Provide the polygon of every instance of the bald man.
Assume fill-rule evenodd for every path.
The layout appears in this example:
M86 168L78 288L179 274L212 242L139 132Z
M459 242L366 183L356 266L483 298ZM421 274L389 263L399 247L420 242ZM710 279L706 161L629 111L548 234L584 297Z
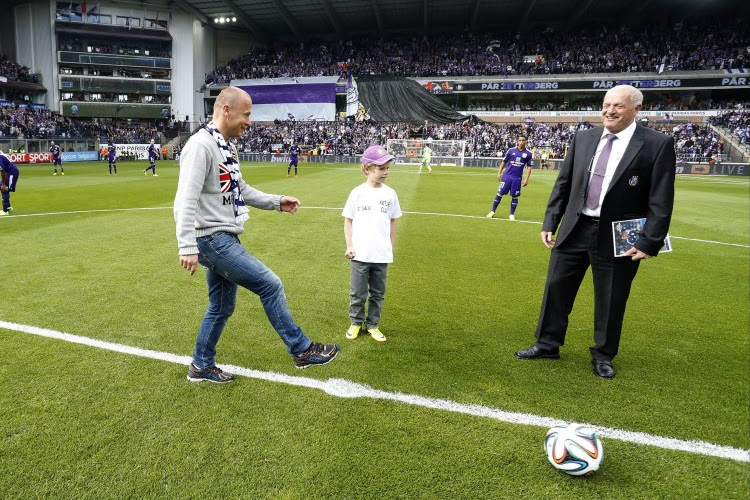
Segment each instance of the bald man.
M675 153L673 139L669 136L637 124L635 118L642 108L643 94L630 85L619 85L605 93L601 114L604 126L578 132L574 137L550 196L541 233L542 243L552 251L536 333L537 342L529 348L514 353L520 359L554 359L560 356L559 349L564 343L568 321L580 284L588 268L592 269L594 289L594 346L590 348L594 375L608 380L616 375L611 362L618 352L625 310L632 283L641 261L656 256L663 245L670 223L674 201ZM645 218L647 223L634 245L623 257L614 257L612 221ZM552 238L557 229L557 239Z
M235 378L215 365L216 346L227 322L234 310L238 285L258 295L269 321L283 341L297 368L326 364L335 358L339 350L339 345L312 342L292 319L281 281L273 272L244 248L239 238L249 217L248 206L266 210L276 210L294 214L300 206L299 200L291 196L267 194L249 186L240 173L237 149L229 140L238 138L251 123L252 100L246 91L228 86L217 96L211 122L190 137L181 153L179 178L174 208L180 265L193 275L200 264L205 268L208 287L209 305L198 331L195 350L186 376L190 382L229 383Z

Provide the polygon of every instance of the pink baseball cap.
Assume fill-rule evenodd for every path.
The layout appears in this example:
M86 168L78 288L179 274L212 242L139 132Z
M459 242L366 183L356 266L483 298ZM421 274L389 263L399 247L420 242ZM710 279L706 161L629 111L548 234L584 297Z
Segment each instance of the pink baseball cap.
M390 161L395 159L394 155L389 154L384 146L378 145L374 145L369 147L365 150L361 159L361 164L372 164L380 166L385 164Z

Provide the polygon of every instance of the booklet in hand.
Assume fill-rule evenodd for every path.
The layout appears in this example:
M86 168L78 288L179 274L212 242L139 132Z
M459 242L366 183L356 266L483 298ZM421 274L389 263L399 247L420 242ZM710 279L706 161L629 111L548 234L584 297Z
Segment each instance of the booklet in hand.
M635 244L642 233L646 222L646 218L634 219L612 222L612 230L614 253L614 257L622 257ZM669 235L667 235L664 241L664 246L660 251L660 253L668 252L672 251Z

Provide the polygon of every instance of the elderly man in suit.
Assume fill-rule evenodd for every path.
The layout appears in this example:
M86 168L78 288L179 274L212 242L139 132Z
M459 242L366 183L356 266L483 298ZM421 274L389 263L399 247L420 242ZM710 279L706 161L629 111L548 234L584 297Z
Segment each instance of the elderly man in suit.
M657 255L668 232L674 200L675 158L674 142L671 137L637 124L635 118L642 107L643 95L638 89L628 85L619 85L609 90L604 97L602 108L603 127L578 132L573 139L549 199L541 234L542 243L552 250L536 334L537 342L527 349L514 353L520 359L559 359L559 347L563 345L571 311L581 282L589 266L592 270L594 289L594 346L590 348L594 374L607 380L615 376L612 360L618 352L624 314L632 282L641 261ZM625 257L614 257L611 222L643 217L647 219L643 232ZM552 238L559 225L557 239Z

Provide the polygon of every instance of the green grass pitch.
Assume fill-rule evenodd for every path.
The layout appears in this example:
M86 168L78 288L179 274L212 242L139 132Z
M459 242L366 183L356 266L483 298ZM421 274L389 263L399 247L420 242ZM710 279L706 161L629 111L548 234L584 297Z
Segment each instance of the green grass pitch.
M494 169L443 167L418 176L416 167L394 166L388 182L398 193L405 215L398 221L395 261L391 266L381 328L389 340L381 345L366 337L347 341L348 275L341 210L351 188L365 180L356 165L300 165L300 178L285 178L286 164L243 164L245 180L263 191L297 196L303 208L295 215L253 210L242 243L282 278L294 318L312 339L342 344L340 358L326 367L297 371L265 318L257 298L244 289L219 345L217 362L294 376L345 379L379 389L688 440L700 440L747 450L750 446L748 307L750 188L747 178L678 178L672 232L674 252L644 262L634 283L613 381L595 378L589 362L593 302L590 278L583 282L560 361L522 362L512 352L532 344L549 254L539 241L540 223L556 172L535 171L521 198L514 223L507 220L510 198L504 198L494 220L485 219L497 187ZM187 383L185 367L0 328L0 498L141 498L307 499L748 498L748 463L606 439L604 465L589 478L570 478L550 467L542 449L546 429L381 400L337 398L317 390L243 377L226 386ZM12 216L0 219L2 321L35 326L152 350L190 355L207 299L203 270L192 277L179 266L171 207L179 171L174 161L158 162L158 178L142 174L147 162L119 162L119 176L106 176L106 163L66 163L66 176L52 176L51 165L22 166Z

